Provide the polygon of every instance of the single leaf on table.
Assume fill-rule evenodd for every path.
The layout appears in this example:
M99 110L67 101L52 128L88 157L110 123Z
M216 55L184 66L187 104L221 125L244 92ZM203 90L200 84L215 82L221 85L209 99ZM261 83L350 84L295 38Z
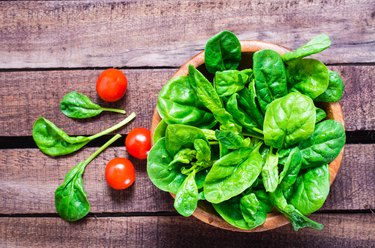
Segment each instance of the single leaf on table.
M210 128L216 124L213 114L209 111L197 97L193 88L191 87L188 76L180 76L170 79L159 93L157 105L158 112L163 119L168 124L179 124L190 125L202 128Z
M344 91L344 83L338 72L334 71L329 71L329 81L328 88L320 95L316 98L315 97L314 101L321 102L336 102L340 101L343 95Z
M50 121L43 117L37 119L33 126L32 135L35 142L39 149L44 153L51 156L59 156L69 154L74 152L80 149L84 146L90 141L102 136L110 133L122 127L128 123L135 118L136 114L132 113L122 121L111 127L101 132L91 136L78 136L72 137L67 134Z
M297 179L294 193L289 202L296 208L304 215L308 215L320 209L323 205L329 193L330 185L330 177L328 165L327 164L309 170L305 173L299 176Z
M124 114L126 113L125 110L120 109L108 108L102 107L97 104L93 103L89 98L89 97L81 93L75 92L77 91L72 91L64 96L60 103L60 108L63 114L71 118L75 118L80 119L93 117L98 115L104 111L114 112Z
M299 149L301 150L302 158L302 169L304 169L322 165L323 164L327 164L333 161L337 157L344 146L346 140L346 136L344 128L342 124L334 120L326 120L317 124L315 129L313 133L307 140L303 141L299 144Z
M206 178L204 186L204 193L207 201L214 203L219 203L229 199L234 196L238 195L251 186L258 177L260 175L263 163L263 160L259 152L260 143L256 148L241 148L226 155L215 162L212 167Z
M217 71L215 74L215 87L216 91L220 97L229 96L243 89L248 82L252 79L253 75L253 73L251 69L246 69L241 71L235 70Z
M255 87L260 107L263 113L265 112L267 107L272 101L276 99L284 96L288 94L286 72L284 64L279 54L272 50L260 50L262 51L255 52L253 56L253 66L255 82Z
M217 34L209 39L206 44L204 53L205 59L205 66L208 72L215 74L216 71L232 70L237 69L240 63L241 57L241 46L240 42L236 36L231 32L226 30Z
M70 222L79 220L86 216L90 209L90 204L87 198L87 195L84 189L83 180L82 176L84 172L87 165L97 156L110 145L115 141L121 137L121 135L117 134L92 154L89 158L84 161L79 163L69 171L66 175L63 183L56 189L55 194L55 207L58 214L65 220Z
M281 98L279 98L270 103L265 114L264 127L263 125L264 141L266 145L276 148L286 148L294 145L303 140L309 138L314 131L316 116L316 110L313 101L308 97L297 92L292 92Z
M197 185L195 181L195 170L193 170L185 179L184 181L179 188L175 197L174 204L174 206L178 213L182 215L183 216L187 217L192 215L197 207L198 199L198 189Z
M326 49L331 45L331 41L329 37L325 34L321 34L314 37L306 44L292 51L284 53L282 56L283 61L287 62L293 60L300 59L307 56L318 53Z
M288 87L290 91L297 91L303 94L308 96L312 99L316 98L327 90L329 83L329 73L327 67L323 63L318 60L312 59L302 59L297 63L293 65L288 67Z

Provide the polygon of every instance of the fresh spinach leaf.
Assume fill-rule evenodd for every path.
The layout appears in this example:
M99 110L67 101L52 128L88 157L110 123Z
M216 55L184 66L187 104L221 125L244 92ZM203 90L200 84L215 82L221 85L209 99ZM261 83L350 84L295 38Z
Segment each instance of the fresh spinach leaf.
M286 62L297 59L300 59L307 56L318 53L328 48L331 44L330 38L326 35L325 34L321 34L316 36L306 44L300 47L293 51L284 53L281 58Z
M216 92L212 84L206 79L202 73L197 70L193 65L189 65L189 80L192 87L197 94L197 98L212 112L216 120L221 124L221 128L228 130L232 130L237 132L241 132L241 126L237 125L234 120L231 114L228 113L223 106L219 96Z
M282 192L278 187L274 192L270 193L271 200L278 210L282 213L289 219L292 224L294 230L297 231L302 228L308 227L311 228L319 230L323 229L323 225L312 220L303 215L303 214L292 205L287 203L287 202Z
M195 171L193 170L185 179L177 191L177 193L174 202L174 206L178 213L182 215L183 216L187 217L192 215L197 207L198 199L198 189L197 185L195 181Z
M174 156L172 161L170 162L168 166L172 168L177 164L179 163L186 164L190 164L196 157L196 150L194 150L189 148L185 148L180 150L174 155ZM185 174L184 172L183 174Z
M329 75L327 67L323 63L318 60L312 59L302 59L292 66L288 66L288 79L289 87L290 91L297 91L303 94L308 96L313 100L327 90L329 83Z
M244 88L247 83L252 79L253 75L253 73L251 69L246 69L242 71L235 70L219 71L218 70L215 74L215 87L216 91L220 97L229 96L239 91Z
M297 92L292 92L281 98L275 100L269 105L265 114L265 117L263 129L265 144L276 148L283 148L292 146L303 140L307 139L313 132L315 127L316 113L315 107L312 100L308 97Z
M165 135L166 129L168 125L164 120L163 118L158 124L154 132L152 139L153 139L153 143L156 143L160 138L165 137Z
M186 176L180 172L180 167L178 166L168 167L173 158L168 152L166 148L166 138L164 137L158 140L151 149L148 155L147 162L147 172L149 177L154 185L160 189L164 191L171 192L176 194L178 189L186 178Z
M344 91L344 83L338 72L334 71L329 71L329 81L328 88L320 95L316 98L314 100L318 102L336 102L340 101L343 95Z
M119 109L109 108L105 108L98 105L92 102L89 97L81 93L75 92L77 91L72 91L64 96L60 104L60 108L63 114L71 118L75 118L80 119L93 117L98 115L104 111L114 112L124 114L126 113L125 110Z
M243 196L240 201L240 209L243 217L247 224L250 229L252 229L261 225L265 222L267 216L266 213L267 213L264 208L263 210L263 205L258 200L255 194L251 192L251 194Z
M261 173L264 187L267 192L273 192L277 188L279 179L278 170L278 153L274 154L272 153L272 149L270 149L265 161L265 163L263 166L262 171Z
M50 121L43 117L37 119L33 126L32 135L35 142L39 149L44 153L51 156L59 156L69 154L74 152L80 149L84 146L90 141L102 136L110 133L122 127L128 123L136 117L135 113L132 113L126 118L122 121L111 127L101 132L91 136L80 136L72 137L67 134Z
M231 32L226 30L217 34L209 39L206 44L204 53L205 59L205 64L207 71L213 74L217 71L232 70L236 69L239 65L241 58L241 46L240 42L236 36Z
M288 154L284 161L282 161L283 167L283 169L279 177L279 184L278 188L279 188L284 191L285 190L289 189L295 182L299 173L301 168L302 156L300 151L298 147L294 147L293 149L290 149ZM280 159L279 162L280 164Z
M250 146L250 139L248 138L245 139L241 134L233 132L233 131L225 131L216 130L216 136L219 141L221 144L222 145L226 147L226 149L230 149L232 150Z
M206 178L204 186L204 193L207 201L214 203L219 203L229 199L241 193L252 185L261 172L263 160L259 152L259 145L254 148L241 148L226 155L215 162L212 167Z
M284 96L288 94L286 72L284 64L279 54L272 50L260 50L262 51L255 52L253 56L253 66L255 82L255 86L259 104L263 113L265 112L267 107L272 101L276 99Z
M316 107L316 123L318 123L325 119L327 115L326 116L326 112L323 109L319 108Z
M346 137L344 128L342 124L334 120L326 120L317 124L315 130L311 136L306 140L301 142L299 146L302 156L302 168L304 169L313 167L332 162L339 154L345 143Z
M202 128L212 128L216 123L213 114L199 101L194 90L191 86L187 76L178 76L180 77L173 78L163 87L159 94L157 105L158 111L160 115L167 124L181 124L190 125Z
M322 207L328 195L330 187L330 177L328 165L327 164L322 166L314 168L299 176L296 182L295 189L294 193L290 201L291 204L300 211L303 215L308 215L316 211Z
M66 175L63 183L56 189L55 194L55 206L56 210L60 217L67 221L76 221L81 219L87 215L90 209L90 204L87 198L87 195L84 189L83 181L82 176L84 172L87 165L106 148L115 141L121 137L121 135L117 134L96 151L87 159L84 161L79 163L69 171Z

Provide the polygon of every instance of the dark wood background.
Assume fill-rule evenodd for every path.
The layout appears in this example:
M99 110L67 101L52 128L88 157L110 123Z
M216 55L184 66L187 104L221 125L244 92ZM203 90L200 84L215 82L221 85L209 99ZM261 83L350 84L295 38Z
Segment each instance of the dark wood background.
M375 112L375 0L358 0L248 1L142 1L0 1L0 247L91 247L96 246L135 247L375 247L375 241ZM123 116L107 113L96 118L83 121L71 120L61 114L58 105L63 95L72 90L83 92L100 104L109 105L99 100L95 91L96 78L103 69L116 66L126 73L130 83L125 99L111 105L137 112L137 119L119 132L125 135L131 128L140 126L149 127L158 92L181 64L203 49L208 38L224 29L231 30L244 40L262 40L295 48L322 31L333 39L332 47L317 56L331 68L339 71L346 82L345 95L342 102L346 122L347 140L343 164L324 207L311 217L325 225L324 231L307 230L292 231L290 225L264 233L234 233L214 228L193 218L182 218L174 211L172 197L153 186L146 174L146 162L130 158L136 166L137 180L130 189L116 192L107 186L103 175L106 162L116 156L128 157L122 139L104 152L88 166L84 178L91 209L89 216L82 221L71 224L59 219L54 208L54 190L61 183L66 172L107 140L109 136L102 138L76 154L56 159L43 155L36 147L31 137L31 128L36 118L42 114L71 134L86 135L95 133L119 121Z

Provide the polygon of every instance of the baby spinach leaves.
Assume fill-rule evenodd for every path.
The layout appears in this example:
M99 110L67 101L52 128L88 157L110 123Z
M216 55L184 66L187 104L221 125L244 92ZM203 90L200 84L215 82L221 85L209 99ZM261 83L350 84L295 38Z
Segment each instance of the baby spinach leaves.
M71 118L75 118L80 119L86 118L93 117L98 115L104 111L114 112L118 113L125 114L125 110L119 109L109 108L105 108L98 105L92 102L89 97L81 93L73 91L64 96L60 104L60 108L63 113L67 116Z
M205 49L205 64L207 71L213 74L217 71L231 70L236 69L239 65L241 58L241 46L240 42L236 36L232 32L228 31L222 31L209 39L206 44Z
M327 116L325 110L315 107L314 102L336 101L341 98L344 86L340 77L336 72L329 71L324 64L317 60L303 57L322 51L330 45L330 39L325 35L320 35L296 50L282 55L270 50L262 50L253 54L253 68L237 70L241 56L240 44L234 34L225 31L208 40L205 51L205 65L208 72L215 75L211 83L204 74L192 65L188 65L188 75L171 79L163 88L158 98L158 111L163 119L155 131L154 140L155 144L149 153L147 171L152 182L160 189L176 194L174 206L178 213L184 216L191 216L197 207L199 199L207 201L226 222L238 228L248 230L258 227L265 222L268 212L277 210L288 218L295 230L306 227L322 230L323 225L315 222L305 216L319 209L325 201L329 191L329 176L328 165L339 153L345 144L345 133L342 125L332 120L325 120Z
M127 118L113 126L101 132L91 136L78 136L72 137L67 134L50 121L43 117L37 119L33 126L32 135L35 142L39 149L44 153L51 156L59 156L69 154L74 152L80 149L84 146L90 141L102 136L110 133L122 127L128 123L136 117L135 113L131 113Z
M299 142L308 138L313 132L315 127L316 113L315 107L312 100L306 96L296 92L292 92L281 98L279 98L270 103L265 114L264 125L263 131L265 144L275 148L280 148L293 146Z
M83 181L82 177L86 167L90 162L111 144L115 141L121 137L121 135L117 134L96 151L87 159L79 163L69 171L66 175L63 183L56 189L55 194L55 205L57 213L65 220L70 222L79 220L86 216L90 210L90 204L87 198L87 195L84 189Z

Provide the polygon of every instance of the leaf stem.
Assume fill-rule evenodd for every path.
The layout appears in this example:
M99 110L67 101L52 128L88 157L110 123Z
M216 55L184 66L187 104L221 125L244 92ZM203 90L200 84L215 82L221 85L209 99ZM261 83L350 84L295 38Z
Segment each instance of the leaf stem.
M122 127L131 121L136 117L136 114L133 112L127 117L123 120L115 125L101 132L94 135L87 137L91 140L95 139L102 136L110 133Z
M211 141L210 140L209 145L217 145L220 143L217 141Z
M255 127L252 128L252 129L257 132L263 135L263 131Z
M126 114L126 111L122 109L108 108L101 107L101 110L105 111L118 113L122 114Z
M264 138L260 136L254 135L249 133L243 132L242 134L247 137L256 138L262 140L264 140Z
M113 137L98 149L92 154L91 153L90 157L85 160L83 164L84 164L82 169L83 169L97 156L109 146L118 139L122 137L121 136L120 134L117 134Z

